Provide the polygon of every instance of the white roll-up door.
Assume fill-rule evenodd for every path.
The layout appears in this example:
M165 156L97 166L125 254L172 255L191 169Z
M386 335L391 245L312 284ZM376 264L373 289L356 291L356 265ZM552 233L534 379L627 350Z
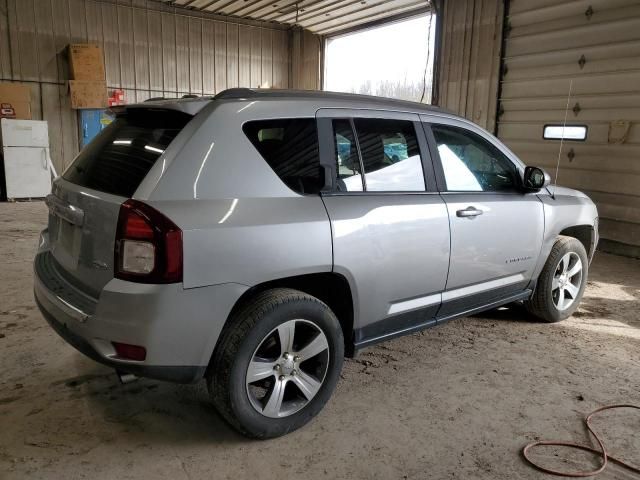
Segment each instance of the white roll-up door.
M640 247L640 0L584 0L559 2L555 0L510 0L508 10L508 21L505 33L498 116L498 135L527 164L545 167L554 177L559 147L559 141L543 139L543 125L563 123L570 81L573 81L567 123L588 126L587 140L583 142L564 142L558 173L558 184L584 191L598 204L601 238L633 246L635 251Z

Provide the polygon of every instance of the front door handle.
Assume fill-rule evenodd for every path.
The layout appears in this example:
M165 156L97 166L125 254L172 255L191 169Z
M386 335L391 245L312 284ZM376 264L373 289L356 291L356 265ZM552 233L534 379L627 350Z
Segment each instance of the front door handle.
M459 217L470 217L472 218L477 216L482 215L483 211L475 208L476 207L470 206L469 207L457 211L456 214Z

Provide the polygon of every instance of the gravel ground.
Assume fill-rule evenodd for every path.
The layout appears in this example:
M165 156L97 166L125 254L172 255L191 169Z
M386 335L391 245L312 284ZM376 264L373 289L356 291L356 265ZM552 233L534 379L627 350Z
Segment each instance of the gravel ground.
M182 386L143 379L121 386L112 371L82 356L58 337L45 323L33 302L31 263L39 231L46 221L46 208L41 202L0 205L0 251L3 269L0 288L0 479L90 479L165 478L179 479L306 478L389 479L462 478L484 479L549 478L524 464L519 451L524 444L537 438L556 438L587 442L582 416L601 405L620 402L640 404L640 261L597 253L581 309L570 320L551 325L536 323L518 308L496 310L376 346L347 361L336 393L317 419L301 430L274 441L248 441L227 427L207 401L202 386ZM594 422L612 452L640 465L640 411L608 412ZM578 459L593 464L586 454L548 449L537 456L555 466L575 466ZM639 478L614 465L598 478Z

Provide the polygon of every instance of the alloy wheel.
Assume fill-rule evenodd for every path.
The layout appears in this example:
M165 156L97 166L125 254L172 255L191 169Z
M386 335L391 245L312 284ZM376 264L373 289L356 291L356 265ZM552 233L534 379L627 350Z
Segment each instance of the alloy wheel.
M579 294L582 280L583 264L578 254L574 252L569 252L562 257L556 268L552 282L552 296L554 304L559 311L563 311L569 308L575 301Z
M253 354L246 373L246 391L252 406L264 416L272 418L282 418L298 412L314 398L322 386L329 366L329 345L326 335L317 325L307 320L295 319L286 322L273 329L262 341Z

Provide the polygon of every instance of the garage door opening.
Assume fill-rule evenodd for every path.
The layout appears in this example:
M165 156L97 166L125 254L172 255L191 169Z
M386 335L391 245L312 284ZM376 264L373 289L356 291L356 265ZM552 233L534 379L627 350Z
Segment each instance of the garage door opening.
M434 14L424 14L381 26L326 39L325 54L324 90L381 96L431 104L436 22Z

